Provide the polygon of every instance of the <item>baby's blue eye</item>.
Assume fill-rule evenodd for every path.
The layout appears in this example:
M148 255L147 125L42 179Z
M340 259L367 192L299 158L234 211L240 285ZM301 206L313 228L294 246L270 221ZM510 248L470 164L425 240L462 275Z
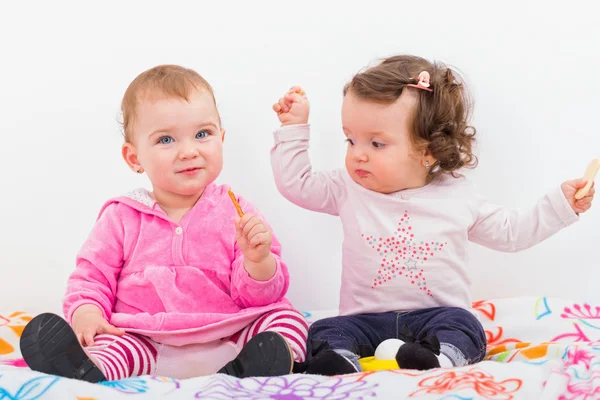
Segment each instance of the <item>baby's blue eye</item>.
M171 137L167 136L162 136L164 137L159 138L158 142L162 144L168 144L172 143L173 139Z
M207 131L203 130L204 131L200 131L196 134L196 138L198 139L202 139L207 137L209 133Z
M383 143L376 142L372 142L373 147L377 148L381 148L385 146Z

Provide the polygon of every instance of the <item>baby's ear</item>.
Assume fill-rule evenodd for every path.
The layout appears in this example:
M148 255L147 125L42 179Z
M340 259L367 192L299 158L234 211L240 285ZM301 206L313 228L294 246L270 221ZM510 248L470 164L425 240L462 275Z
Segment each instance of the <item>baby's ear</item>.
M137 155L137 151L134 145L128 142L125 142L122 147L122 156L126 163L132 170L137 172L141 171L141 166L138 159Z
M421 162L424 167L429 168L435 164L436 160L428 149L424 149Z

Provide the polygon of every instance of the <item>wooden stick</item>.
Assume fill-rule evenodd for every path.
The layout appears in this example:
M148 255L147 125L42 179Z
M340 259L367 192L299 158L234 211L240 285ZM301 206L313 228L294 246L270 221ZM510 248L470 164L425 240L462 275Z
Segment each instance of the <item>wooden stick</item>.
M228 193L241 219L244 215L244 214L234 194L231 190L228 190Z
M575 195L575 199L579 200L586 196L590 189L594 181L595 176L600 168L600 159L594 159L589 164L584 175L584 179L586 179L587 183L585 187L579 189Z

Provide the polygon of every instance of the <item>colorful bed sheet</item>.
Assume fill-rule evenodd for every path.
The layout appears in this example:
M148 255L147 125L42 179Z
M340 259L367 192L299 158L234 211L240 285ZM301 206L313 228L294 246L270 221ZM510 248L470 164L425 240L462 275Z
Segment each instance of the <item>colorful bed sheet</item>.
M152 398L179 399L275 399L279 400L320 399L338 400L353 399L427 399L450 400L485 399L549 399L572 400L600 399L600 306L555 298L520 297L475 302L473 307L485 327L489 344L486 359L481 363L460 368L440 369L424 372L405 370L367 372L332 378L308 375L292 375L280 377L236 379L228 376L218 375L181 380L158 376L142 376L119 381L92 384L41 374L28 369L20 356L18 342L24 327L33 316L23 311L0 314L0 400L68 399L82 400ZM305 313L310 322L333 314L326 312Z

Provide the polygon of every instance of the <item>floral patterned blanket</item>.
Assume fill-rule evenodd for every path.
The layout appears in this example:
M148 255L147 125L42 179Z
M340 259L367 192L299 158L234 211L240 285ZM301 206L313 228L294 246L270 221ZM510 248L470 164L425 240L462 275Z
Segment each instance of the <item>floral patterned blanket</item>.
M307 375L294 375L272 378L256 378L238 379L220 375L181 380L158 376L146 376L98 384L90 384L37 373L28 369L20 356L18 342L24 326L33 316L25 312L0 313L0 400L68 399L83 400L150 398L181 399L276 399L280 400L317 399L341 400L346 399L436 399L443 400L492 399L554 399L569 400L600 399L600 306L553 298L520 297L475 302L472 307L479 313L487 333L489 345L486 360L478 364L460 368L435 370L426 372L403 370L368 372L332 378ZM332 313L305 313L311 322Z

